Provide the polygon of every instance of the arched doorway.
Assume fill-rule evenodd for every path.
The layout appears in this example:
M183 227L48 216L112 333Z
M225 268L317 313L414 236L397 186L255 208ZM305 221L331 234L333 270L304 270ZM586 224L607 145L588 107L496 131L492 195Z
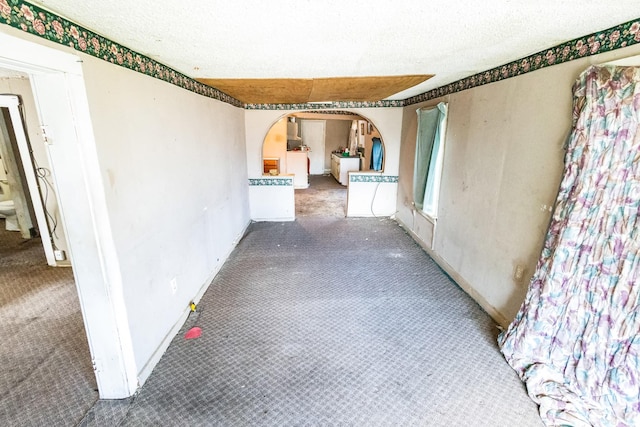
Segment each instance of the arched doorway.
M284 116L272 125L264 139L262 152L263 174L280 175L293 174L296 204L296 216L346 216L347 202L348 173L356 171L381 173L384 169L384 144L380 133L372 121L358 114L346 111L320 111L293 112Z

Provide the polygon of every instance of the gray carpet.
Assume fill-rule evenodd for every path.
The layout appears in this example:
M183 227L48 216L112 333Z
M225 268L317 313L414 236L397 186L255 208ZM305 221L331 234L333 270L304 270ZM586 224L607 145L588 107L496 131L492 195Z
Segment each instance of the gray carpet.
M536 407L527 396L524 387L497 349L495 323L432 262L405 232L391 219L302 218L290 223L253 223L204 296L195 314L187 322L136 397L122 401L98 401L82 422L83 426L529 426L541 426ZM195 324L204 330L201 338L186 341L182 335Z
M0 426L76 426L98 398L95 379L73 276L71 268L53 268L47 266L40 239L23 240L18 232L5 232L5 220L0 218L0 344Z
M346 216L347 194L347 187L343 186L339 183L330 175L309 175L309 187L305 189L295 189L295 202L296 218L309 217L339 217L343 218Z

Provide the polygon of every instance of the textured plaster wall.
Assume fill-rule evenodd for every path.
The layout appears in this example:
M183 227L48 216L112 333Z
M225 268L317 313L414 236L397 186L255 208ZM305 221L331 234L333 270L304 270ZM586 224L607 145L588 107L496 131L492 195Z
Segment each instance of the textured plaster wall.
M2 25L2 37L15 36L17 40L5 40L7 58L24 58L48 71L48 60L53 70L72 69L72 74L39 72L31 79L37 81L36 100L53 135L52 166L57 173L62 213L70 221L66 223L74 269L101 396L107 398L127 397L148 376L188 312L188 304L204 291L244 231L249 222L248 187L245 146L244 110L86 55ZM27 40L26 56L16 51L19 39ZM177 286L174 292L170 283L175 280ZM37 49L39 58L32 57Z
M221 266L249 221L248 190L244 136L244 110L187 91L158 80L91 58L85 58L84 68L88 99L111 224L121 271L131 333L137 366L142 369L195 296ZM173 292L169 282L174 278L177 284L177 292Z
M432 255L466 291L470 293L499 323L506 324L512 320L523 300L541 250L563 170L563 145L571 126L571 88L578 75L592 63L603 62L639 53L640 47L634 46L594 57L565 63L513 78L449 95L443 99L449 106L449 114L439 208ZM412 206L412 185L416 130L416 108L434 104L441 100L404 107L397 218L417 235L418 240L429 247L428 233L417 232L419 222ZM524 276L520 281L514 278L516 266L524 267Z

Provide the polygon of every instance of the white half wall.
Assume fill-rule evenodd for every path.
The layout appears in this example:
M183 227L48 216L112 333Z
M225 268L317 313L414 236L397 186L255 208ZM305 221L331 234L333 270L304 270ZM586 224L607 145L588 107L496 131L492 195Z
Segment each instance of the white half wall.
M249 179L249 194L251 219L255 221L293 221L295 217L294 180L294 175L281 175L277 176L266 176L260 179Z
M374 173L367 173L349 172L349 178L347 195L347 217L389 217L394 215L396 210L397 188L397 177L393 176L386 176Z

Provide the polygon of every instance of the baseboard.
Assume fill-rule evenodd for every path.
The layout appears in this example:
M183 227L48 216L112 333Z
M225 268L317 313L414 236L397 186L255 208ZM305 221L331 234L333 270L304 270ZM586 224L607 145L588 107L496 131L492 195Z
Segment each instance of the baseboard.
M459 287L481 306L481 307L496 323L506 329L511 322L508 320L480 294L449 264L438 254L434 251L412 231L410 227L406 225L403 221L396 219L396 221L425 251L449 276Z
M186 321L190 313L190 308L187 304L183 312L173 326L166 335L156 350L138 374L138 388L142 387L169 346ZM218 264L216 268L201 286L197 292L193 297L191 301L197 304L208 289L210 285L232 252L245 234L247 229L251 223L251 219L243 228L241 232L233 241L230 248L223 258L223 262Z
M253 218L252 220L256 222L290 222L295 221L295 217L286 217L266 218L261 218L257 217L259 218Z

